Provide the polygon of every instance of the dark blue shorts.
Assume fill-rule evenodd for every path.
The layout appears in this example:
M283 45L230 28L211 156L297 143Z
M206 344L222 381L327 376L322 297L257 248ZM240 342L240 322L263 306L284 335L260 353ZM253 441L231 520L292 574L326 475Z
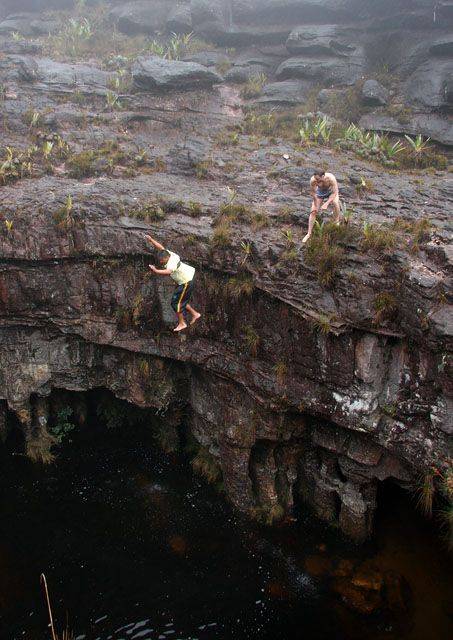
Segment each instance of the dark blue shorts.
M193 290L194 286L193 280L183 285L178 285L175 289L171 301L171 305L175 313L183 313L184 317L186 314L186 308L192 297Z
M332 191L325 192L318 189L316 191L316 196L321 199L323 200L327 200L332 194Z

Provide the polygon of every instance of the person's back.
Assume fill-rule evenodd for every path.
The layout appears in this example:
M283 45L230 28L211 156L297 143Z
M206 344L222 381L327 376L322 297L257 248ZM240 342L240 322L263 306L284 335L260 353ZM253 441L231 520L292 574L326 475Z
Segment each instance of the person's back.
M172 272L169 276L179 285L183 285L193 280L195 273L195 268L181 261L180 256L177 254L169 250L167 250L169 254L169 258L166 264L166 268L171 270Z

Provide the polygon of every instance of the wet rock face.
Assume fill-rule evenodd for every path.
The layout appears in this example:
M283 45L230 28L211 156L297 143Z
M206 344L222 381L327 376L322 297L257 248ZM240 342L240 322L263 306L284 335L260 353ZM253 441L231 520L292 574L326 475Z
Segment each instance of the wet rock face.
M359 159L354 153L301 145L273 131L270 136L249 135L240 84L254 79L262 87L248 104L263 109L263 122L278 109L305 107L314 92L322 109L333 100L346 101L354 90L367 109L361 124L381 130L422 133L451 143L450 38L440 25L411 35L404 85L385 89L368 72L375 42L386 48L381 14L371 2L297 0L156 2L115 3L111 13L122 33L195 32L237 48L220 50L210 45L175 62L151 56L138 58L131 67L134 86L119 109L110 108L104 97L116 76L99 61L58 61L43 57L40 44L3 35L0 60L4 145L21 150L51 141L61 155L47 165L34 159L32 172L0 186L0 440L7 437L12 413L24 432L27 453L36 459L49 460L53 441L47 430L54 389L82 391L101 387L136 405L153 409L175 430L184 409L187 428L221 470L227 495L238 508L271 522L305 506L358 542L371 535L379 484L390 477L405 487L430 468L445 465L451 449L452 422L450 273L452 264L449 211L453 190L446 172L398 174ZM310 204L309 183L313 167L327 163L339 180L342 199L353 212L352 225L358 234L340 246L344 254L329 285L323 284L302 243ZM151 254L142 234L150 232L197 268L195 304L203 319L182 337L173 335L172 284L148 276ZM363 224L415 223L422 216L434 225L419 244L405 234L391 251L366 251L361 243ZM390 586L351 571L338 576L338 595L358 610L371 599L378 608ZM433 12L430 2L385 2L386 11L425 21ZM405 124L385 109L403 88L417 110ZM46 17L33 13L7 19L2 28L8 33L16 19L26 34ZM223 230L225 206L231 198L238 210ZM392 71L403 68L397 48L391 49ZM390 301L388 318L378 307L379 295ZM425 94L420 88L428 69L432 71ZM29 124L36 111L40 127Z
M12 67L9 75L10 79L16 79L32 84L33 88L48 92L73 92L77 90L84 92L104 95L107 91L109 82L115 75L95 67L82 64L72 64L56 62L48 58L40 58L28 56L16 56L11 59Z
M192 90L195 88L209 87L214 84L222 82L222 78L215 72L195 62L173 61L163 59L155 57L149 58L141 58L137 60L132 69L132 75L135 83L140 89L177 90Z
M112 20L116 22L120 31L131 36L138 33L154 33L160 29L165 25L170 13L170 3L165 0L136 0L138 1L122 3L111 10L110 15Z

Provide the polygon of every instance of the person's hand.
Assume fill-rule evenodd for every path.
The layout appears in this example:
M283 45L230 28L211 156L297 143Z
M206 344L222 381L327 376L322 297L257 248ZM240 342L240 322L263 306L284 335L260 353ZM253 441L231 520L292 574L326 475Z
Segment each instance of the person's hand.
M149 269L154 273L158 272L157 271L157 268L153 265L149 265Z
M152 242L152 237L150 235L146 234L144 235L145 239L149 242Z
M321 207L321 210L325 211L326 210L327 210L329 205L328 203L324 203Z

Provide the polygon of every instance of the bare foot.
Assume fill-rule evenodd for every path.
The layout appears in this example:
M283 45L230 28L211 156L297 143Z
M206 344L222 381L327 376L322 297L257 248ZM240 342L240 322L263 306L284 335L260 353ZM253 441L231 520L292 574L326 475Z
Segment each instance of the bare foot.
M201 315L200 313L196 312L195 311L192 315L192 320L190 321L190 325L193 325L196 321L200 319Z
M302 243L304 244L309 240L311 236L309 235L311 234L308 234L303 238Z
M187 328L187 324L185 323L179 323L175 329L174 328L174 332L180 332L186 329Z

